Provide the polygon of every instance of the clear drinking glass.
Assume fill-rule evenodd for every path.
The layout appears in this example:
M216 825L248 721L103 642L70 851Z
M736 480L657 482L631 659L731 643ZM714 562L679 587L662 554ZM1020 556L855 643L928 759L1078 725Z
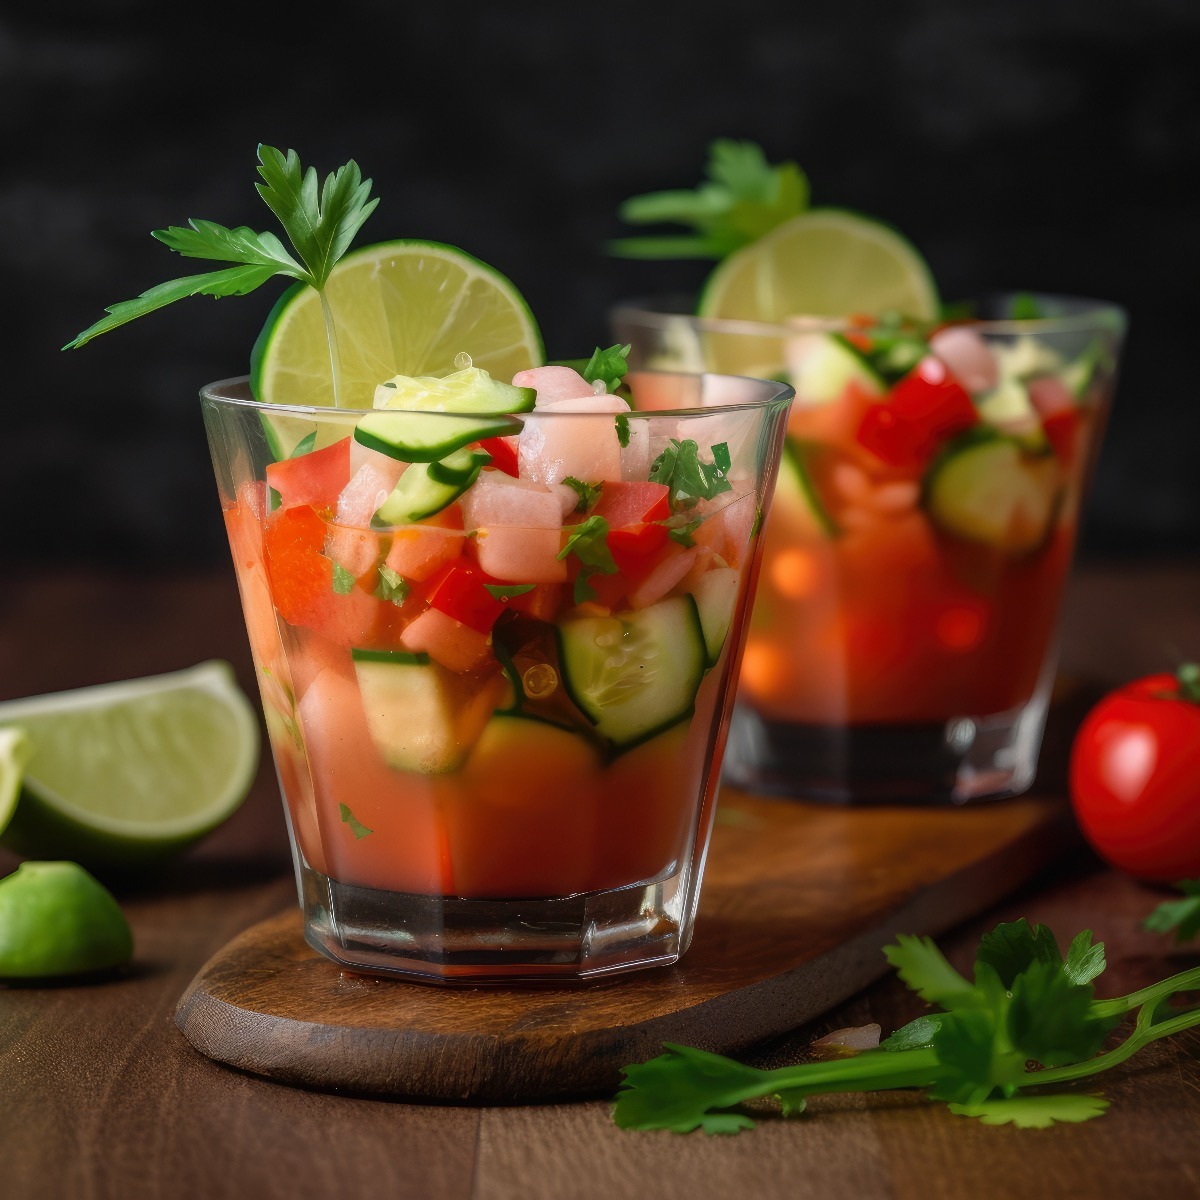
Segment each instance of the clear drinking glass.
M725 766L727 780L754 789L830 801L960 801L1021 793L1034 777L1055 666L1059 602L1073 553L1081 506L1111 400L1126 314L1109 303L1055 296L996 297L976 307L981 317L944 326L932 334L899 323L797 319L784 325L696 318L687 299L624 303L611 316L615 337L630 344L638 366L695 371L714 370L788 380L796 393L770 519ZM1040 315L1025 320L1003 316L1024 306Z
M364 412L256 404L243 378L204 388L202 405L271 743L286 808L307 941L348 968L444 982L584 977L673 962L690 941L748 609L760 554L758 535L778 466L791 388L757 380L646 373L628 379L632 410L616 395L516 415L520 432L475 443L492 459L437 512L396 526L380 522L381 502L429 467L397 461L353 437ZM448 414L392 411L402 442L406 429L465 420ZM649 479L663 453L683 463L670 486ZM675 488L710 493L689 504ZM563 481L600 483L589 495Z

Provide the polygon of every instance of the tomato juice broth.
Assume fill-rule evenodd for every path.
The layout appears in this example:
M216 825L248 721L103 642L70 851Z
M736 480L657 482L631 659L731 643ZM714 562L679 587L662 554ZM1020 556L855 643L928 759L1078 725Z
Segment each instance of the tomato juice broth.
M499 603L481 619L456 595L453 637L432 647L452 696L459 744L443 770L410 770L389 763L374 734L375 713L360 682L355 654L405 651L418 618L435 612L447 570L475 571L491 530L465 530L459 504L418 525L387 530L340 525L331 500L348 472L340 442L314 453L299 487L290 468L282 493L268 480L243 480L224 513L271 743L295 841L308 866L342 884L415 895L489 899L552 897L611 890L671 875L707 837L732 699L728 678L738 655L757 546L757 492L743 487L707 509L693 546L669 539L663 527L639 519L640 485L606 484L615 526L607 536L619 571L594 577L597 600L573 605L570 577L536 585ZM715 565L736 577L724 640L684 716L616 748L603 743L564 689L553 622L564 614L616 614L689 594ZM412 585L407 597L379 597L380 565L403 561ZM514 705L514 677L522 680L523 705ZM555 532L556 546L566 541L571 525Z

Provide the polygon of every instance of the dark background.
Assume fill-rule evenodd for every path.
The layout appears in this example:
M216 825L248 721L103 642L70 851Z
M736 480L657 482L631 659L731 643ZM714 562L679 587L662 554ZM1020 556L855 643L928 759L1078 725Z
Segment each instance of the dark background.
M276 229L253 189L256 144L292 146L323 173L354 156L383 201L358 241L421 236L460 245L509 275L531 304L552 357L586 353L605 336L605 310L618 298L697 285L704 265L635 263L605 257L604 239L631 232L614 214L627 195L696 183L713 136L756 139L774 160L793 157L808 171L815 203L857 208L892 221L926 254L946 298L1004 288L1081 293L1123 304L1132 320L1123 373L1084 533L1083 555L1194 554L1200 549L1200 393L1196 335L1200 240L1194 180L1200 173L1200 5L1194 0L1099 4L1092 0L806 5L795 0L746 0L718 7L656 3L320 4L308 15L288 4L184 7L111 0L103 4L6 4L0 15L0 269L5 365L2 485L10 562L115 562L133 567L218 562L226 553L196 395L202 383L246 371L250 347L283 281L242 298L186 300L66 355L57 349L110 305L165 279L205 268L173 256L148 231L195 217Z

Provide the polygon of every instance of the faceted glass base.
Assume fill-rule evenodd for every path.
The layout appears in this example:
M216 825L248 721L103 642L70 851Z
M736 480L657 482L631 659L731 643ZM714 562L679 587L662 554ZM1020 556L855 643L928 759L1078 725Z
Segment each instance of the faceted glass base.
M870 803L954 804L1018 795L1033 783L1046 715L1046 701L1041 695L1019 710L985 717L958 716L941 723L826 726L771 723L740 704L735 711L726 752L723 782L749 790L821 802Z
M691 935L686 868L662 879L617 890L554 899L490 900L401 894L342 884L300 862L299 878L306 939L312 947L348 969L439 983L507 983L588 978L675 962L687 948Z

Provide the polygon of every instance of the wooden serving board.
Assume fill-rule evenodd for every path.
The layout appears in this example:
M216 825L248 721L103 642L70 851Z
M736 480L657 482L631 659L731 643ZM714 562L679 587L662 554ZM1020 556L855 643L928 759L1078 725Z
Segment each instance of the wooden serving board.
M692 946L678 964L597 981L530 987L452 988L364 977L344 970L306 946L298 909L281 913L245 931L204 965L178 1004L175 1022L188 1040L211 1059L282 1082L325 1091L497 1104L613 1093L624 1065L655 1056L665 1040L731 1053L795 1028L841 1002L887 972L881 949L900 931L936 935L993 904L1048 864L1074 837L1065 801L1038 795L963 808L831 807L761 799L726 790L721 798Z

